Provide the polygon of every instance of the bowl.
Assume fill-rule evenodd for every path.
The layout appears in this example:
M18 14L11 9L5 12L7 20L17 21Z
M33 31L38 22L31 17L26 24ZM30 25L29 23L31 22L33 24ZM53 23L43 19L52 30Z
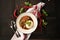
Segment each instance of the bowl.
M28 34L34 32L36 29L38 24L37 17L35 16L31 13L23 13L19 15L16 20L16 23L18 31L24 33L24 34ZM31 28L27 30L26 30L19 26L21 25L19 23L20 21L23 16L27 16L31 17L34 23L32 28Z

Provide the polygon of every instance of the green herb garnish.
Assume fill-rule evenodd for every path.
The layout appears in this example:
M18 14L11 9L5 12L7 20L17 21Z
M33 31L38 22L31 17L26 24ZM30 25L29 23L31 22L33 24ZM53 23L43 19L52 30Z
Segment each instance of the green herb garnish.
M25 5L29 6L29 2L25 2Z
M48 23L44 21L44 19L41 21L43 22L43 26L48 24Z
M31 24L31 22L27 21L26 23L29 27Z
M47 12L43 9L42 8L42 12L47 16L48 16Z
M22 13L24 9L25 8L21 8L20 11L20 13Z
M28 2L25 2L25 5L28 6L32 6L32 4Z
M31 2L29 5L30 6L32 6Z

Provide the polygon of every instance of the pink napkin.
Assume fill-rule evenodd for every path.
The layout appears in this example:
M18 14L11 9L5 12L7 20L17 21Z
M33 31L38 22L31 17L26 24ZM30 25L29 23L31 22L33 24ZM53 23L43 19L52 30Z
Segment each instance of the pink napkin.
M42 2L39 3L35 5L33 5L33 7L28 9L26 12L29 12L33 14L37 17L37 13L40 12L41 8L46 4Z

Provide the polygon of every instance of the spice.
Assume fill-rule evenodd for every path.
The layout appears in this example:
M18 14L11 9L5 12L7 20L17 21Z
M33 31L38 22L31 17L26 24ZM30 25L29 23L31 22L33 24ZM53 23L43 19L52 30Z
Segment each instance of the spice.
M43 21L43 26L47 25L47 24L46 20L45 22L43 18L42 23Z
M27 6L29 6L29 2L27 2L23 3Z
M15 9L13 14L16 19L17 17L16 13L17 9Z
M29 5L30 6L32 6L31 2Z
M27 6L32 6L32 4L28 2L23 3Z
M31 6L23 6L23 8L27 9L31 8Z
M47 12L43 9L42 8L42 13L43 11L44 15L48 16Z
M41 33L42 31L42 21L41 14L42 13L38 12L38 16L40 23L39 21L39 26Z
M22 13L24 9L25 8L21 8L20 11L20 13Z

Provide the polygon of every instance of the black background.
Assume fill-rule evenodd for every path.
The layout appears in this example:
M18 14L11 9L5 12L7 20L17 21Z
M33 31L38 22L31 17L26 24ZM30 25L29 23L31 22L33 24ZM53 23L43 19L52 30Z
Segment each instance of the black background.
M27 0L0 0L0 40L10 40L14 33L13 32L10 27L11 16L13 15L13 12L16 7L16 3L17 4L21 6L23 3L24 2L29 0ZM51 1L47 3L46 8L49 15L46 19L47 19L48 22L47 29L45 32L40 32L40 30L38 29L33 33L32 34L30 39L50 39L55 38L53 39L58 38L59 38L60 34L59 36L59 22L58 24L59 20L56 16L57 14L56 13L56 9L55 0L51 0ZM30 0L28 1L31 2L33 4L35 4L41 1L41 0ZM46 2L48 2L43 0L42 1ZM58 15L58 17L59 17L59 16Z

